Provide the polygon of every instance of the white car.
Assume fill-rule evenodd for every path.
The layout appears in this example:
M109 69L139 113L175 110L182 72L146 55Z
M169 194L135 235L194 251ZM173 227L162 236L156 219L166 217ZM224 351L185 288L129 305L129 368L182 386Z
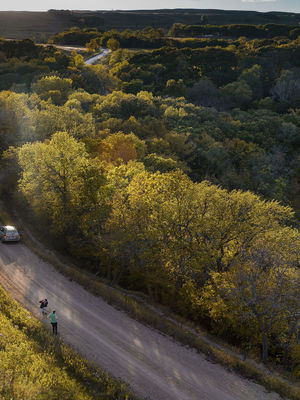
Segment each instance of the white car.
M15 227L7 225L8 226L1 226L0 229L0 240L3 242L7 242L12 241L16 242L20 241L20 235L18 231Z

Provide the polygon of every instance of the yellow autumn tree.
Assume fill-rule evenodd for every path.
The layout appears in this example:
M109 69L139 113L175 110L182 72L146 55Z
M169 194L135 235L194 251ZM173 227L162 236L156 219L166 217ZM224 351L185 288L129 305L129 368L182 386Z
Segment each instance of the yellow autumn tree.
M195 295L206 283L214 272L223 273L230 270L247 249L252 249L268 232L279 230L293 215L292 210L275 202L266 202L250 192L233 191L229 192L207 182L194 183L180 170L167 173L140 173L134 177L123 194L115 194L112 211L107 227L114 236L114 253L126 259L127 264L139 269L147 283L148 291L166 291L173 294L176 299L181 291L190 293L192 301L187 294L180 298L187 303L196 301ZM158 282L159 278L165 279L165 283ZM188 308L183 303L182 308Z
M19 188L36 212L44 215L51 220L53 229L58 233L66 232L84 216L91 215L97 211L101 197L100 190L104 182L103 174L99 164L90 158L86 152L84 144L77 141L65 132L57 132L49 142L38 142L27 144L16 150L18 161L21 168L21 177L19 181Z
M268 358L270 337L277 337L277 342L281 343L282 351L286 360L289 355L295 338L297 326L299 320L300 294L300 275L298 267L300 260L300 235L298 231L291 228L285 227L274 230L270 230L257 238L251 247L247 246L242 249L242 254L236 258L230 270L223 272L213 272L209 282L203 290L200 304L210 316L212 320L234 332L236 336L241 337L255 345L261 346L262 358L265 363Z
M122 163L127 163L131 160L140 160L146 152L146 146L145 142L141 140L136 136L132 133L128 134L124 134L123 132L119 132L112 134L108 135L100 144L99 149L99 158L107 163L111 163L115 165L119 165Z

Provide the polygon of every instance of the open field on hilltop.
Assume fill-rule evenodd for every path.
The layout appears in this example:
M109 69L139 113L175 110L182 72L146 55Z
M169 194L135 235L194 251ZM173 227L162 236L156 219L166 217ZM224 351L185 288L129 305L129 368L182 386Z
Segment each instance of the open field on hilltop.
M102 30L108 30L114 28L119 30L128 29L141 29L148 26L170 28L172 24L177 22L185 24L234 24L238 23L251 24L262 24L271 23L297 25L300 21L300 14L294 13L281 13L277 12L267 13L240 11L207 10L193 9L185 9L169 10L164 10L98 11L59 11L53 10L46 12L22 12L4 11L0 12L0 36L14 39L33 38L40 41L41 35L49 36L73 26L86 27L95 27Z
M27 38L39 40L42 33L48 36L65 29L70 26L69 21L63 17L57 16L47 12L0 12L0 36L9 38L20 39Z

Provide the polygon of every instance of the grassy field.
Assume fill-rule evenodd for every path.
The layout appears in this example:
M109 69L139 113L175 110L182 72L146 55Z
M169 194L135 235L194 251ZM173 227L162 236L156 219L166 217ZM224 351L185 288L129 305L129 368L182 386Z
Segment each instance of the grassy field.
M108 30L114 28L120 30L129 29L141 29L148 26L170 28L172 24L177 22L185 24L235 24L239 23L252 24L263 24L270 23L296 25L300 22L300 14L294 13L287 13L273 12L265 13L245 11L204 10L196 9L185 9L169 10L150 10L114 11L84 11L59 11L51 10L47 12L0 12L0 37L19 39L30 38L39 41L45 36L47 38L52 35L73 26L86 27L95 27L102 30Z
M70 26L68 19L46 12L0 12L0 37L19 39L29 38L39 41L42 35L44 34L48 37L55 33L63 30Z

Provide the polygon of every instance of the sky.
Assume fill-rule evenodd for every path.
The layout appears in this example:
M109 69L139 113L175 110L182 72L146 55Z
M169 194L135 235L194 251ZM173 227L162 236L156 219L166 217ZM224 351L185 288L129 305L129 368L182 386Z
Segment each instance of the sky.
M300 12L300 0L150 0L110 0L109 2L102 0L25 0L9 0L11 1L0 0L0 11L15 10L42 11L50 9L94 10L114 10L118 9L122 10L135 9L175 8L194 8L201 9L214 8L232 10L252 10L265 12L270 11L283 11Z

